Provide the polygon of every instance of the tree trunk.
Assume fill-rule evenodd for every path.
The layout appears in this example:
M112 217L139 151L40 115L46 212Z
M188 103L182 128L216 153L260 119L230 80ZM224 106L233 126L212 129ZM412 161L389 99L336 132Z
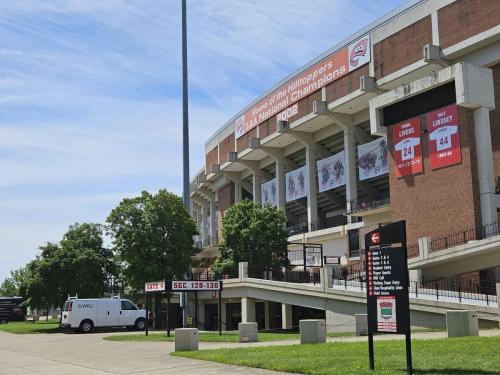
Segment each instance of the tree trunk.
M161 293L156 292L155 294L154 292L154 325L156 329L161 329L162 316L161 307Z

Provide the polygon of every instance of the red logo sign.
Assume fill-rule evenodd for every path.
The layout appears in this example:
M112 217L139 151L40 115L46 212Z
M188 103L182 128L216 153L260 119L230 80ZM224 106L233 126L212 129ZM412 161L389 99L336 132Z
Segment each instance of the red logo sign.
M375 232L371 234L370 239L371 243L374 244L379 244L380 242L380 234L379 232Z
M352 48L350 55L350 62L352 67L356 67L358 64L360 58L365 56L367 52L368 46L368 39L364 39L360 41Z
M423 168L422 161L422 150L420 134L420 119L417 117L397 124L393 126L394 156L396 169L395 170L396 177L401 177L422 172Z
M457 164L461 162L461 155L458 118L456 103L443 108L427 113L427 127L429 135L429 141L430 163L431 169L435 169L451 165Z

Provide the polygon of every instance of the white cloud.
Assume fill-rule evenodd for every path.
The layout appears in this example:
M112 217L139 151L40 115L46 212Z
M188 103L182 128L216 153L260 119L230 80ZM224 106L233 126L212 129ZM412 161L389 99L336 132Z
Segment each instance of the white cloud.
M179 193L182 188L180 30L180 1L134 0L0 0L0 31L2 38L0 58L0 191L2 198L0 202L0 280L13 268L21 266L34 255L36 247L48 240L58 240L69 224L78 221L103 221L111 208L125 195L137 193L144 189L153 191L163 187ZM204 144L210 135L258 95L303 64L392 8L400 4L400 0L370 2L362 1L318 0L303 1L289 0L272 1L266 0L188 0L191 171L195 173L204 163Z

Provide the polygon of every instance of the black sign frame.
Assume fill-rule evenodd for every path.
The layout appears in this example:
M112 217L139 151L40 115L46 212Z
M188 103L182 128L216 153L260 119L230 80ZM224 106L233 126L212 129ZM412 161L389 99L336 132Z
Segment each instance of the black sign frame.
M374 370L373 334L404 334L406 338L406 349L407 373L412 374L411 334L410 323L409 293L408 289L409 281L407 252L406 221L399 221L383 226L379 225L378 229L373 230L365 235L365 252L366 256L365 265L367 284L367 305L368 327L369 361L369 370Z

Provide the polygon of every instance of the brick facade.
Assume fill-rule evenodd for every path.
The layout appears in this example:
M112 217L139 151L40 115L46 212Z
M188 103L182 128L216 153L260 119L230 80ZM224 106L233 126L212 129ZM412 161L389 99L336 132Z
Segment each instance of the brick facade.
M475 147L473 119L473 114L471 110L458 108L462 163L434 170L430 168L429 159L428 133L424 132L421 137L424 169L422 173L401 178L395 177L394 148L392 140L392 127L388 127L389 161L389 176L392 219L395 221L403 219L407 221L408 244L416 243L419 237L427 236L435 237L472 227L480 223L480 214ZM420 115L422 130L427 128L426 115Z
M257 137L257 126L236 141L237 143L237 152L240 152L248 148L249 144L249 139Z
M222 141L218 144L219 150L219 163L222 164L226 162L227 161L227 157L229 152L235 151L235 135L236 134L232 133Z
M422 52L424 45L432 43L432 32L431 17L428 16L420 20L405 28L385 39L373 45L375 73L377 79L392 73L423 58Z
M493 73L494 85L495 105L496 109L490 112L490 122L492 142L494 165L494 175L497 179L500 178L500 63L492 67Z
M211 172L211 165L213 164L217 164L218 162L218 146L216 146L210 151L206 154L206 161L205 170L205 174L210 174Z
M234 204L235 199L234 194L235 190L234 189L234 183L230 182L220 189L218 191L217 218L218 222L219 238L222 238L222 232L221 234L222 226L222 220L224 213L230 206Z
M338 99L343 97L359 89L360 87L360 77L364 75L369 75L369 66L368 64L335 81L326 86L326 101L331 102Z
M260 139L262 139L276 132L277 129L276 116L274 116L269 119L265 121L258 126Z
M442 48L446 48L459 42L500 24L500 1L496 0L459 0L445 7L438 10L438 17L440 44Z

